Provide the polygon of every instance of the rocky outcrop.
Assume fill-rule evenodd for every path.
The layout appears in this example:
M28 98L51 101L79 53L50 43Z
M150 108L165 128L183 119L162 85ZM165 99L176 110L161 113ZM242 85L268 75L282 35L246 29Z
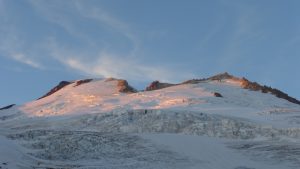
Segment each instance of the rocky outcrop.
M217 80L232 79L239 79L237 78L232 75L231 75L227 72L219 74L218 74L207 79L208 80Z
M68 85L74 83L74 82L65 81L61 81L58 85L53 88L47 93L41 97L36 100L39 100L46 97L51 95L56 92Z
M127 81L122 79L111 78L107 78L105 81L105 82L116 81L117 81L117 87L119 92L124 93L134 93L139 92L136 89L129 85Z
M300 105L300 101L277 89L271 87L265 86L263 86L256 82L252 82L245 78L239 78L229 74L229 73L225 72L208 78L198 79L193 79L177 84L166 83L162 83L158 81L154 81L144 90L148 91L157 90L177 85L188 84L195 84L203 82L212 81L218 81L222 82L222 80L230 79L233 80L240 82L242 88L247 89L254 91L259 91L263 93L269 93L279 98L281 98L293 103L298 104ZM46 97L49 96L70 84L75 83L74 87L80 86L80 85L91 82L94 79L83 79L85 80L73 81L63 81L61 82L46 94L38 99L38 100ZM131 86L130 86L126 80L112 78L108 78L105 82L112 81L117 81L117 87L119 92L126 93L132 93L139 92ZM216 97L222 97L222 95L218 93L214 93L215 98Z
M158 90L163 88L170 87L175 85L177 84L163 83L162 83L158 81L153 81L147 88L146 86L146 91Z
M208 79L204 78L202 79L193 79L182 82L181 84L195 84L206 81Z
M58 85L53 88L47 93L41 97L36 100L40 100L41 99L49 96L60 90L66 86L70 84L71 84L75 83L74 87L80 86L81 85L85 83L87 83L93 80L94 79L82 79L84 80L79 80L75 82L73 81L61 81Z
M77 81L76 82L76 83L74 87L76 87L83 84L91 82L93 79L85 79Z
M276 96L276 97L281 98L293 103L298 104L300 105L300 101L277 89L271 87L260 85L260 84L256 82L252 82L245 78L239 78L229 74L230 73L225 72L211 77L206 80L220 80L229 79L236 80L241 82L241 87L245 89L248 89L254 91L260 91L263 93L269 93Z
M220 81L226 79L232 79L236 80L240 79L236 77L232 75L231 75L227 72L223 73L221 73L208 78L197 79L193 79L182 82L181 84L195 84L211 80L216 80Z
M241 86L245 89L247 89L255 91L261 91L263 93L269 93L276 96L276 97L281 98L293 103L298 104L300 105L300 101L292 97L291 97L287 94L275 88L269 87L264 85L264 86L261 85L256 82L252 82L245 78L242 78L241 81Z
M0 110L4 110L12 108L12 107L16 105L14 104L13 104L0 108Z
M137 90L130 86L126 80L123 80L119 79L118 81L117 88L118 86L118 91L124 93L133 93L137 92Z
M216 92L214 92L214 96L217 97L223 97L220 93Z
M214 76L208 78L198 79L194 79L186 81L180 84L195 84L211 80L215 80L220 81L227 79L229 79L239 81L241 82L241 87L245 89L248 89L254 91L260 91L263 93L269 93L276 96L276 97L281 98L293 103L298 104L300 105L300 101L279 90L271 87L260 85L260 84L256 82L252 82L245 78L239 78L229 74L230 73L225 72L225 73L218 74Z

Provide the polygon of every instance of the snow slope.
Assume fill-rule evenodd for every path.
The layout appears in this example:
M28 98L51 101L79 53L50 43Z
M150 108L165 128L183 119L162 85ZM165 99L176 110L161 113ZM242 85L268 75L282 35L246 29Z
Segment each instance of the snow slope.
M208 80L193 84L181 84L157 90L132 93L123 93L119 91L119 79L98 79L79 85L72 83L66 86L47 97L5 110L0 110L0 167L5 168L140 168L144 169L153 168L170 168L237 169L300 168L300 106L270 94L242 89L240 80L225 78L221 80ZM215 92L219 93L224 97L214 97Z

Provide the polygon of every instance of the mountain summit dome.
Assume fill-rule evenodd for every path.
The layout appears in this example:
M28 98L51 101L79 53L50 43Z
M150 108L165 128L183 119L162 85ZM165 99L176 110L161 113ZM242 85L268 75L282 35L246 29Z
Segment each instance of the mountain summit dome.
M299 157L300 123L300 108L299 101L278 90L252 82L244 78L239 78L227 73L223 73L208 78L188 80L184 82L176 84L155 81L150 84L145 91L139 91L130 86L126 80L112 78L102 79L86 79L71 81L63 81L39 99L20 105L9 105L0 110L0 154L7 154L0 158L0 166L10 168L110 168L121 169L125 168L142 169L171 168L180 169L184 168L245 169L255 168L272 169L296 169L300 163Z

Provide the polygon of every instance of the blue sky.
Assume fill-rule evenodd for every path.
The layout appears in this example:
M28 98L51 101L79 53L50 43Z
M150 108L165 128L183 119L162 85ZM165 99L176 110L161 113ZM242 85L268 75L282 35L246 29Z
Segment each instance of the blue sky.
M141 89L152 80L178 82L188 79L205 77L218 73L227 71L237 76L244 76L251 80L274 87L278 88L299 99L300 95L300 79L298 74L300 70L300 1L296 0L204 0L125 0L75 0L71 1L53 0L0 0L0 74L1 78L0 97L0 106L12 103L20 104L37 98L46 92L60 81L86 78L91 77L114 77L127 79L134 86Z

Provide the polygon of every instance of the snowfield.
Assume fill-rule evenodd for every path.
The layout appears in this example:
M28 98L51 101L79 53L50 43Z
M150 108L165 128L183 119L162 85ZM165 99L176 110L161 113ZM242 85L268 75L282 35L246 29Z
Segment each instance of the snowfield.
M122 93L118 91L118 79L99 79L79 85L73 82L47 97L5 110L0 110L0 168L42 168L127 169L220 169L300 169L300 106L269 94L242 89L238 80L228 79L204 81L196 84L183 84L152 91L145 91L134 93ZM224 97L214 97L215 92L219 93Z

